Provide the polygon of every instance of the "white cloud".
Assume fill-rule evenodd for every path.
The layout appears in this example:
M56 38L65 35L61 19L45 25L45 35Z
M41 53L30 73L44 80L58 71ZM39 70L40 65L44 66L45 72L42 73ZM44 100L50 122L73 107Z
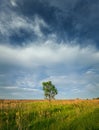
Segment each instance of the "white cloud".
M37 87L36 81L34 80L36 80L35 75L31 74L27 74L30 72L27 73L23 75L19 74L22 75L17 78L19 79L16 79L16 85L19 87L25 87L26 88L27 87L29 89L35 89L33 88Z
M4 11L5 12L0 12L1 19L0 20L0 30L1 34L7 37L11 36L14 32L15 33L18 35L23 35L21 34L20 33L20 29L23 29L27 31L28 32L34 33L35 35L39 37L43 37L44 36L42 30L41 32L41 27L48 28L48 26L42 18L37 16L36 14L31 20L28 18L22 15L18 15L18 14L14 12L9 9L8 12ZM12 0L11 0L11 2L15 2ZM9 15L6 14L10 13L9 14Z
M41 30L41 26L48 28L48 25L44 22L45 21L37 16L36 15L33 23L33 27L32 27L34 31L34 32L37 36L42 37L43 35L42 31Z
M72 89L73 93L80 93L82 91L79 89L76 88Z
M15 7L17 6L16 1L17 0L10 0L11 5Z
M18 89L18 87L16 86L7 86L3 88L7 89Z
M31 31L35 33L35 35L39 36L37 37L42 37L43 35L42 31L41 30L41 26L46 27L47 29L48 25L44 22L44 20L36 15L35 15L33 20L28 20L30 19L20 16L22 17L18 16L13 16L11 23L10 21L10 26L14 31L14 29L18 29L22 28L28 31Z
M92 74L93 76L94 72L95 74L94 69L90 69L86 71L87 76L88 75L91 75Z
M22 48L23 47L16 47L16 48L9 46L4 45L0 45L0 61L2 62L19 65L24 66L32 67L33 66L44 66L48 67L52 65L63 64L65 64L68 68L69 66L76 67L83 67L90 66L95 64L99 64L99 52L94 49L91 47L80 48L79 46L70 46L66 44L56 44L49 40L48 41L42 44L29 44L29 45Z
M42 92L42 91L38 89L28 88L23 88L24 91L37 92Z

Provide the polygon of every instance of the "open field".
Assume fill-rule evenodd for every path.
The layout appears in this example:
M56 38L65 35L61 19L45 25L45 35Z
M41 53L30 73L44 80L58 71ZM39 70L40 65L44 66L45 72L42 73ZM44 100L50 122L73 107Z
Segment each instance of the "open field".
M99 130L99 100L57 100L50 102L43 100L0 100L0 130Z

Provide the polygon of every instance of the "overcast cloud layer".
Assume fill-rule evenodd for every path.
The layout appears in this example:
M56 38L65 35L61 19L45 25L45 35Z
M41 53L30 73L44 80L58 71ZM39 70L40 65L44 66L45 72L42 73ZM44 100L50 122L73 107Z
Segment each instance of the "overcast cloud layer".
M7 98L30 99L39 99L44 97L42 89L42 82L45 81L51 80L58 90L58 94L56 98L60 99L71 98L93 98L99 96L99 35L99 1L97 0L91 1L93 0L61 0L27 0L1 0L0 3L0 98Z

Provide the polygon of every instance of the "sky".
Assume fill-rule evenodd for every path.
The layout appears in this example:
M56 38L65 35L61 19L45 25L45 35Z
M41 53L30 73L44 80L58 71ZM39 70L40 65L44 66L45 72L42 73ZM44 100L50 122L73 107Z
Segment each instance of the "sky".
M59 93L56 95L56 99L68 99L79 98L83 99L99 97L99 0L0 0L0 99L44 99L44 93L42 89L42 82L51 81L56 87Z

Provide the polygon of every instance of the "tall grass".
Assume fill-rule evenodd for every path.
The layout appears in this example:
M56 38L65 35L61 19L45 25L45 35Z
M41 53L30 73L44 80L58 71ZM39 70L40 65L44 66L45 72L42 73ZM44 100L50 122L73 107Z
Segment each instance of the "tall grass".
M99 130L99 120L98 122L99 114L99 101L97 100L84 100L78 101L80 100L76 100L74 101L53 101L50 103L46 101L25 102L13 102L15 103L10 102L6 103L2 102L0 104L0 130Z

